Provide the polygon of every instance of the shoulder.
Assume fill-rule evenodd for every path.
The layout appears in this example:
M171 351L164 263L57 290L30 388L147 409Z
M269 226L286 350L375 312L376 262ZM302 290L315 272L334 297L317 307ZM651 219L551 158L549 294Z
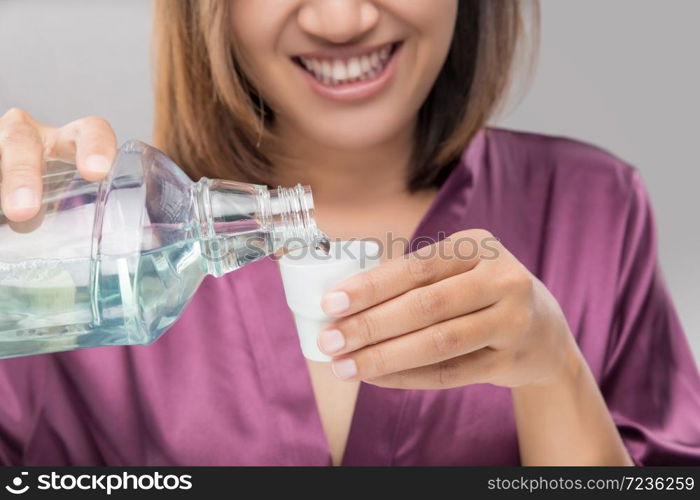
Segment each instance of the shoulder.
M469 199L468 224L486 227L499 237L535 273L544 273L546 266L552 274L556 262L563 263L570 262L560 256L575 255L579 266L589 261L586 268L614 277L620 270L605 264L620 261L625 250L630 248L630 239L635 234L648 235L643 243L648 249L653 246L653 217L647 192L637 169L615 155L596 145L565 137L492 128L480 132L479 143L472 143L462 163L474 176L464 178L472 181L473 191ZM571 268L561 268L561 276L571 275Z
M515 178L533 183L539 181L550 184L555 183L556 187L563 190L572 189L572 194L586 192L605 193L610 196L628 196L639 182L637 169L611 152L599 146L569 137L511 130L499 128L487 128L485 132L485 160L490 169L500 170Z

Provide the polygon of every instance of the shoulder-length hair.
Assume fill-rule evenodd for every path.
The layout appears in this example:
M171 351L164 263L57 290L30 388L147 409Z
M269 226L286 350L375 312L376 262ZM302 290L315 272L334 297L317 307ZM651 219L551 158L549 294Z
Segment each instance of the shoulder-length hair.
M229 2L220 0L156 0L154 13L155 97L156 111L154 137L155 144L165 151L194 179L201 177L226 178L268 185L274 166L268 145L275 142L271 127L275 113L264 105L237 62L236 47L232 35ZM419 113L414 144L415 150L407 184L411 191L439 185L476 132L485 126L507 93L521 41L526 30L523 0L458 0L459 4L454 38L447 59ZM531 10L535 35L538 26L539 9L537 1L533 0Z

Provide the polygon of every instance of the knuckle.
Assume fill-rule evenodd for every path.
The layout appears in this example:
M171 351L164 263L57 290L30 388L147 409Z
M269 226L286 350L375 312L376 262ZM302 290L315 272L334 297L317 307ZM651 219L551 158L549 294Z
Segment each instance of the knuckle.
M414 291L415 296L413 301L414 305L414 314L417 319L432 318L437 316L444 307L445 301L443 294L430 287L426 287L426 288Z
M376 343L379 339L375 321L370 315L365 313L366 314L360 314L351 320L351 330L359 331L359 337L363 345L370 345Z
M424 256L418 255L409 255L406 266L412 282L416 286L422 286L432 282L435 274L435 267L432 262L433 261Z
M8 110L5 113L2 117L2 119L11 122L22 122L24 121L29 122L31 119L30 115L24 110L17 107L13 107Z
M525 294L532 290L533 283L529 273L519 268L512 270L507 269L501 273L498 279L498 284L500 288L509 293L519 294Z
M461 336L455 330L442 325L436 325L430 328L430 335L434 351L439 356L449 355L459 350L461 343Z
M368 362L370 363L366 367L367 370L371 372L375 376L380 376L389 372L387 359L385 351L380 347L376 347L374 348L368 349L369 358Z
M79 122L80 129L87 132L96 129L102 129L107 128L111 130L111 126L109 124L105 119L98 116L87 116L80 119Z
M6 146L14 146L23 145L28 142L39 143L39 136L38 132L34 126L27 122L13 122L1 129L0 134L0 143Z
M377 297L379 294L381 288L379 283L379 279L376 272L369 272L364 274L362 281L362 288L366 294L370 297Z
M489 231L485 229L481 228L468 229L470 230L465 231L466 235L475 239L479 241L489 238L493 238L493 234Z
M476 259L481 260L482 256L487 252L491 255L498 247L498 239L494 237L490 231L478 228L461 231L451 236L454 241L453 250L456 256L469 260Z
M470 230L461 230L456 232L451 235L450 236L451 239L456 239L465 238L470 236Z
M516 348L511 350L507 363L506 362L507 367L511 367L519 365L526 361L529 357L529 353L528 349L522 347L520 348ZM503 367L503 365L500 366Z
M468 260L471 260L479 256L479 241L465 233L467 232L462 232L460 235L454 238L454 242L452 248L452 252L455 257Z
M533 287L534 283L531 277L525 270L520 270L513 273L512 278L511 286L514 292L523 295L529 294L533 291Z
M24 164L19 164L11 163L3 166L2 171L4 179L12 179L13 183L18 184L29 184L34 182L39 175L38 168Z
M80 119L78 122L77 133L80 139L91 141L103 141L106 139L111 139L113 136L113 132L110 124L103 118L96 116L89 116Z
M384 374L370 375L362 378L365 382L375 383L378 385L395 389L405 389L410 388L410 375L409 377L410 370L403 370Z
M449 388L459 384L459 362L456 358L441 362L437 366L437 385L442 388Z
M528 307L520 307L510 315L510 321L512 326L516 332L525 331L531 326L533 319L534 314L532 310Z

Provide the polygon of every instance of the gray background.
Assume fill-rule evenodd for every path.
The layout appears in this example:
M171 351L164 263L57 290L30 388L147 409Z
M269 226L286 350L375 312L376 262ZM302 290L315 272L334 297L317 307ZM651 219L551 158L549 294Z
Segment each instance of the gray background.
M695 0L542 0L542 42L537 72L526 97L511 112L494 121L501 126L575 137L604 147L641 170L654 204L659 228L662 267L697 359L700 359L700 266L694 260L700 256L700 238L697 224L700 213L698 142L700 107L700 67L698 63L700 2ZM143 0L0 0L0 111L18 105L45 123L60 124L87 115L101 115L112 123L120 139L137 138L148 141L151 137L152 105L150 65L150 2Z

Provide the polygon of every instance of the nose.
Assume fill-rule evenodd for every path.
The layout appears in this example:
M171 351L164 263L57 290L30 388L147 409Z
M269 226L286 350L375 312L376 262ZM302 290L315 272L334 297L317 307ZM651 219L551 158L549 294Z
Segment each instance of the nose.
M298 22L302 30L313 36L338 44L348 42L360 38L375 27L379 19L379 12L373 1L367 0L307 0L298 11Z

